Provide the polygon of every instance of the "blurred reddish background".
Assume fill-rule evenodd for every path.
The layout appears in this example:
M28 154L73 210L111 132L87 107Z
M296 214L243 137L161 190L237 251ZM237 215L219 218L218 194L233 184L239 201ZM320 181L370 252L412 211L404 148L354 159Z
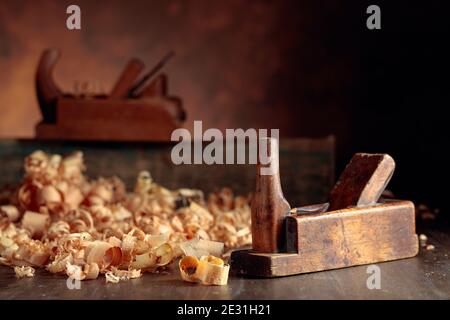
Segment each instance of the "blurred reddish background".
M326 5L312 2L300 4L295 1L124 1L77 1L82 13L82 31L70 31L66 29L66 7L74 1L4 1L0 2L0 81L2 85L0 96L2 115L0 119L0 137L32 137L34 126L40 119L34 87L34 73L41 51L48 47L61 48L62 56L56 68L56 82L66 91L73 90L75 80L100 81L108 93L129 58L135 56L144 60L149 68L173 48L177 55L166 67L169 77L169 91L183 98L188 114L187 128L192 127L192 120L204 120L204 127L232 128L243 127L280 128L282 136L321 135L336 133L344 139L346 134L347 118L340 110L348 103L351 83L356 81L354 54L349 54L352 47L342 42L351 30L343 19L348 12L335 0ZM327 124L326 130L316 128L320 122L311 121L325 115L336 120Z
M169 76L169 92L182 97L188 114L187 127L191 128L194 120L204 120L203 127L234 128L279 128L282 137L318 137L335 134L337 143L337 172L341 170L354 152L387 152L396 159L398 169L390 186L401 197L430 202L437 206L446 206L446 188L438 188L435 182L449 162L438 151L448 144L447 117L442 106L450 98L448 88L449 24L441 1L435 0L417 3L403 0L385 2L377 1L382 10L382 30L366 29L366 8L373 1L259 0L210 1L206 0L102 1L0 0L0 138L33 137L34 126L40 119L34 87L34 75L39 56L46 47L61 48L62 56L56 68L56 81L65 91L72 91L75 81L101 82L108 92L128 60L134 56L143 59L149 68L173 48L177 55L165 68ZM82 31L66 30L67 6L75 3L81 7Z

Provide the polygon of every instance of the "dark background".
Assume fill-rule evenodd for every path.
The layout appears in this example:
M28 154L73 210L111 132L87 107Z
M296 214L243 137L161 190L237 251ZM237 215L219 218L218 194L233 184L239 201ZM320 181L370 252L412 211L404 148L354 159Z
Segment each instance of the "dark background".
M397 170L390 187L398 195L424 202L432 206L439 207L446 218L448 218L447 188L444 183L448 178L447 147L449 140L446 109L449 102L449 82L448 78L449 64L449 21L446 15L449 6L442 1L392 1L388 4L383 4L384 21L381 32L363 32L360 44L362 52L360 100L350 111L354 120L353 130L354 140L352 147L360 150L389 152L397 161Z
M412 199L446 211L448 187L442 186L448 175L446 151L448 143L446 108L448 104L449 14L443 1L299 1L295 0L265 1L250 0L202 1L25 1L1 0L0 8L0 138L32 138L34 126L40 119L33 84L34 71L40 54L46 47L59 47L63 55L56 69L56 81L67 91L71 91L75 80L100 81L108 92L127 60L134 56L142 58L150 66L172 48L178 54L167 67L170 91L183 98L188 114L187 128L191 128L194 120L203 120L204 127L231 128L280 128L281 137L322 137L333 133L337 139L337 172L341 171L354 152L388 152L397 161L397 170L390 187L398 197ZM82 11L82 31L68 31L65 27L66 7L70 4L79 4ZM366 7L374 3L381 7L382 30L367 30L366 25Z

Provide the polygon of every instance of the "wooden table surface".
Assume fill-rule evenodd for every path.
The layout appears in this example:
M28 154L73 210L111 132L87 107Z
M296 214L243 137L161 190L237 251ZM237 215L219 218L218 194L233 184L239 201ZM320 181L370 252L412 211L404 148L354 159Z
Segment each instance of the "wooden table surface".
M68 289L65 277L51 274L43 270L37 270L35 278L16 279L13 270L5 266L0 266L0 299L231 299L235 300L242 299L450 299L450 236L448 232L434 231L428 233L429 243L435 245L436 249L432 251L422 249L417 257L408 259L377 264L381 271L381 289L367 289L366 282L368 277L367 266L361 266L343 269L272 279L230 277L228 286L199 286L181 281L177 270L173 270L168 274L145 274L142 278L121 282L117 284L106 284L104 278L82 282L80 289Z
M367 290L367 266L363 266L273 279L241 278L230 275L228 286L218 287L209 287L189 284L180 280L178 270L173 270L168 274L146 274L141 278L115 284L106 284L104 278L82 282L79 290L68 290L65 276L51 274L43 270L37 270L35 278L16 279L13 269L0 265L0 299L450 299L450 233L441 231L425 231L431 243L437 248L433 251L422 250L416 258L377 264L381 270L381 289ZM254 168L242 168L238 166L224 166L220 169L179 166L172 168L165 159L167 151L164 147L137 146L42 143L34 142L0 141L0 185L19 182L22 172L22 162L24 157L36 149L42 149L65 153L75 150L84 150L89 170L92 176L118 174L128 185L133 182L138 171L143 169L150 170L157 181L169 187L200 187L219 185L224 182L224 177L234 177L236 181L227 180L230 186L246 185L253 186ZM327 140L322 142L298 141L293 144L296 148L287 149L282 156L283 161L280 165L289 173L289 168L295 168L296 174L283 176L285 195L289 194L294 205L320 202L324 190L329 190L330 170L333 162L328 151L331 142ZM223 173L223 175L211 175L211 170ZM301 174L297 174L300 168L309 168ZM297 181L310 181L298 186ZM294 201L294 194L303 196ZM315 191L309 195L308 190Z

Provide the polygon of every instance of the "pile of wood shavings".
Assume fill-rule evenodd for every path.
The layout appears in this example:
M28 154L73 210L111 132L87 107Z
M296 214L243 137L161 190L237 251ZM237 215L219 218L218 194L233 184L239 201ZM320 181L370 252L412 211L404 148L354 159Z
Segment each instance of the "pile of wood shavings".
M249 199L245 197L235 197L229 188L210 194L205 201L202 191L189 189L169 190L153 182L148 172L142 172L138 175L134 191L129 193L120 179L116 177L105 179L89 180L83 173L85 169L82 152L77 152L65 157L37 151L26 158L24 163L25 175L19 187L7 196L7 204L0 206L0 264L15 267L17 277L28 277L34 274L34 267L43 268L53 273L61 273L78 280L95 279L101 274L105 274L106 281L115 283L127 279L139 277L145 272L158 272L166 268L180 256L220 256L225 248L229 249L251 244Z

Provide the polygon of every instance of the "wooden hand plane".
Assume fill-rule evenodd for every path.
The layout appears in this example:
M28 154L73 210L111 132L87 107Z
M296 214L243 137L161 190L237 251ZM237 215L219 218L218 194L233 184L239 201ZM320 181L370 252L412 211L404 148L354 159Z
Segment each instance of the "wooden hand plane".
M418 238L415 231L415 219L414 204L410 201L395 200L378 201L393 174L395 167L395 161L388 154L370 154L358 153L352 158L329 195L329 202L320 204L291 209L288 203L283 197L278 169L270 176L260 174L261 165L257 164L256 190L252 202L252 235L253 249L234 251L231 256L231 268L236 274L269 277L274 277L313 272L381 262L412 257L418 254ZM259 142L268 144L271 162L278 163L278 154L277 143L270 138Z
M135 58L130 60L113 87L109 95L78 95L64 93L53 80L53 71L61 53L55 48L44 51L40 59L36 75L36 90L43 119L36 127L36 138L41 139L59 140L118 141L170 141L171 133L176 129L182 126L186 116L180 98L167 95L167 77L164 73L157 74L173 53L169 53L153 68L139 79L139 75L144 68L143 62Z

